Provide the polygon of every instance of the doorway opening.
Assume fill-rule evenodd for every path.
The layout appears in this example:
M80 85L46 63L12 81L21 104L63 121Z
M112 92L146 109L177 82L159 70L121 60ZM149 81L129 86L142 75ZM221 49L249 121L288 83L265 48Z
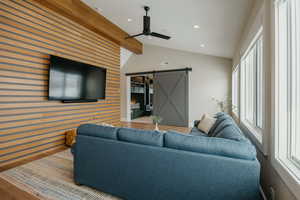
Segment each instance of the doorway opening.
M154 71L130 73L126 73L127 79L127 99L127 119L132 122L152 123L151 115L160 117L162 120L160 124L163 125L180 126L185 127L189 126L189 72L193 70L190 68L184 68L180 69Z
M153 74L146 74L148 75L131 76L130 78L130 82L131 92L130 107L131 121L134 122L148 123L152 123L151 116L153 113L153 92L154 94L153 85Z

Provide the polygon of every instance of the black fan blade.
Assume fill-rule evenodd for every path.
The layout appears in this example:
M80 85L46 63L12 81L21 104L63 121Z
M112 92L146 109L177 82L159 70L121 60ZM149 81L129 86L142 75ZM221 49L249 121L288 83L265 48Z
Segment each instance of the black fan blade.
M172 37L164 35L157 33L153 32L152 31L151 36L160 38L168 40Z
M143 33L139 33L141 34L132 35L125 38L126 39L137 37L145 34Z

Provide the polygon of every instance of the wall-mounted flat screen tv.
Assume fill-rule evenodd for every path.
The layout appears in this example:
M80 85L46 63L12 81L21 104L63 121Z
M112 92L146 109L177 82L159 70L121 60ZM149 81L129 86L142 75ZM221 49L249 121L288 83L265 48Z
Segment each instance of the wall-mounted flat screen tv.
M97 101L97 99L105 99L106 77L106 69L99 67L55 56L51 56L50 60L49 75L49 87L48 96L49 100L60 100L64 102L74 102Z

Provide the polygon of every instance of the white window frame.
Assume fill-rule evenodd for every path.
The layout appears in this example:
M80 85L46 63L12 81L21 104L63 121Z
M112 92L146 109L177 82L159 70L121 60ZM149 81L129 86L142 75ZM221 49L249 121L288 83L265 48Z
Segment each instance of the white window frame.
M232 112L236 118L239 118L240 116L240 65L238 65L233 69L232 76Z
M292 157L293 146L295 147L293 131L299 122L295 114L295 111L299 105L299 93L296 99L293 95L296 91L291 85L296 84L296 88L300 80L300 75L299 71L290 71L299 68L300 63L299 52L297 56L292 52L296 52L292 49L297 49L293 45L297 44L300 51L300 41L296 39L295 29L293 29L292 20L299 19L300 15L294 11L292 5L298 4L300 12L300 5L299 0L275 0L275 63L274 80L273 84L275 85L273 92L274 102L274 118L272 126L274 134L272 146L274 153L271 158L272 165L280 175L291 190L296 196L300 196L300 164ZM283 32L284 28L281 26L286 24L286 32ZM298 27L300 30L300 21L298 21ZM298 79L294 77L298 74ZM298 98L298 102L293 101ZM292 82L296 80L297 82Z
M251 123L246 117L246 106L245 101L246 103L245 82L245 76L247 72L244 70L249 70L249 68L245 69L244 62L245 59L253 49L254 48L256 48L258 41L262 41L261 45L263 45L263 27L260 27L260 28L254 38L250 44L248 48L243 55L241 59L240 70L240 119L242 127L245 128L252 138L255 139L256 143L260 149L264 150L263 145L263 141L264 115L262 115L262 122L261 127L257 127L257 101L256 103L257 98L255 98L255 105L253 105L253 109L255 109L254 113L253 114L254 123ZM262 102L261 108L263 113L264 107L264 95L262 95ZM262 80L261 85L261 90L263 93L264 89L264 84ZM264 76L264 69L261 69L261 76ZM257 81L255 84L255 94L257 91ZM261 60L263 66L263 56L262 54ZM257 79L257 71L254 72L256 77ZM257 54L257 50L255 50L255 54ZM263 54L263 50L261 53Z

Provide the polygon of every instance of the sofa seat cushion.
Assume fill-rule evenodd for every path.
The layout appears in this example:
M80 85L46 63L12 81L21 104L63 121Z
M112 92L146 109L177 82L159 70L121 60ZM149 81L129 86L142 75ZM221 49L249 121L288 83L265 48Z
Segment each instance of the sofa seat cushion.
M205 133L201 131L196 127L193 127L190 132L190 135L199 136L203 136L207 137L209 136Z
M125 141L127 142L140 144L153 146L157 146L161 147L163 146L164 136L163 138L164 133L157 131L148 130L144 130L129 128L120 128L118 131L118 139L121 141Z
M252 160L256 159L256 151L255 147L251 144L246 142L240 142L232 140L225 139L212 137L200 137L172 132L170 131L165 134L165 147L175 149L194 152L223 156L234 158L244 159L248 160Z
M95 137L99 137L108 139L112 139L117 140L117 132L118 128L106 126L99 125L93 124L83 124L82 126L81 124L77 130L77 134L80 135L91 136Z

